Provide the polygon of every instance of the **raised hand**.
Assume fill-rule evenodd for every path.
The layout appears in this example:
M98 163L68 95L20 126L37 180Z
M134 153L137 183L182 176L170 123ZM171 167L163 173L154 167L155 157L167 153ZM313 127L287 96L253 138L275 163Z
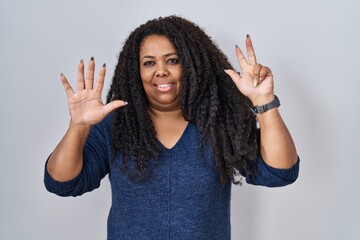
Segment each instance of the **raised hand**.
M64 74L61 74L61 80L67 95L70 114L71 118L71 122L76 125L93 125L101 121L108 114L115 109L123 106L127 104L126 102L120 100L116 100L105 105L103 103L101 97L102 89L103 91L104 80L106 72L106 68L105 63L101 68L96 81L95 87L93 87L94 83L94 75L95 65L94 58L91 58L87 69L86 80L84 74L84 64L82 59L78 66L77 83L77 90L75 93Z
M242 52L240 48L236 45L236 54L240 67L242 73L240 75L233 70L224 70L232 79L236 85L239 90L252 101L253 105L261 105L266 104L270 102L274 99L274 91L273 76L271 72L270 68L263 66L257 62L255 53L250 36L247 34L246 41L246 47L248 58L248 62Z

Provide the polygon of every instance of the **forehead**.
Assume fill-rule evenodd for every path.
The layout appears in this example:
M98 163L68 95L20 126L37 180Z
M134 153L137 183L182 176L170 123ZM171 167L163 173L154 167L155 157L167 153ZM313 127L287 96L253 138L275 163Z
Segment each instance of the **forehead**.
M168 37L164 35L149 35L142 40L140 47L140 55L149 54L154 54L158 53L159 54L164 53L166 54L172 52L172 53L176 53L175 47Z

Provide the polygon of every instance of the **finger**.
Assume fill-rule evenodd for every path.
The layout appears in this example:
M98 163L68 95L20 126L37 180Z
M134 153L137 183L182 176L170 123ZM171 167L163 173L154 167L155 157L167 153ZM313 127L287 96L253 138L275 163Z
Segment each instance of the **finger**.
M83 60L82 58L78 66L77 83L77 89L79 90L83 90L85 88L84 75L84 65Z
M253 67L253 86L255 87L259 84L261 80L259 79L260 77L260 72L262 68L262 66L263 65L259 64L256 63Z
M255 53L252 43L251 39L249 35L247 35L246 40L246 48L249 60L249 64L252 65L256 64L256 62L257 62Z
M86 81L85 85L86 89L90 90L91 89L93 88L94 75L95 65L94 59L92 56L91 59L88 65L88 67L86 77Z
M243 72L243 70L248 64L248 63L241 50L238 45L235 45L235 49L237 58L241 69Z
M265 66L263 66L260 71L259 75L259 79L260 83L270 74L271 74L271 72L270 68L269 68Z
M114 101L113 101L105 105L103 109L104 116L108 115L111 112L116 109L120 107L126 106L128 103L125 101L120 100L116 100Z
M226 69L228 70L224 70L226 74L227 73L229 75L232 80L236 83L236 80L237 82L240 78L240 75L238 73L231 69Z
M105 62L100 70L98 78L96 82L96 88L95 88L97 92L101 93L103 89L105 76L106 72L106 65Z
M61 81L65 90L67 96L69 99L72 95L73 97L74 92L72 88L64 74L61 73L60 75L61 77Z

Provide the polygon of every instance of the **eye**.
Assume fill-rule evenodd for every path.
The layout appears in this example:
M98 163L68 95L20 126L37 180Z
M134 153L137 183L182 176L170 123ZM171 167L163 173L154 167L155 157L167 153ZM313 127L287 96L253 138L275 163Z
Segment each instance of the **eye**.
M166 61L170 64L178 64L179 63L179 59L175 58L171 58Z
M149 67L155 64L153 61L147 61L142 64L146 67Z

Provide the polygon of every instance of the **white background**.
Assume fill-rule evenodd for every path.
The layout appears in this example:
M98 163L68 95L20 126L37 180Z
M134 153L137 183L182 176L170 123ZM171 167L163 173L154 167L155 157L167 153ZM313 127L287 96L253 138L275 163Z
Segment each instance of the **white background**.
M282 103L280 110L294 138L301 160L301 169L298 181L292 185L284 188L271 189L246 185L232 188L232 239L277 240L311 240L360 239L360 195L359 184L360 156L359 152L360 134L359 128L360 118L359 80L360 54L360 1L354 0L313 0L293 1L283 0L261 1L192 1L188 0L176 1L39 1L0 0L0 105L1 109L0 142L1 163L0 168L0 240L23 239L52 240L75 239L105 239L107 216L111 200L108 179L104 179L101 188L77 198L61 198L47 192L43 184L43 170L45 161L66 130L69 120L66 97L59 79L60 72L64 72L74 84L77 65L81 58L87 60L94 56L98 66L106 62L108 71L105 95L112 76L119 52L125 39L134 28L152 18L174 14L188 18L203 27L236 66L234 44L244 48L245 34L251 34L259 63L270 66L275 76L275 90Z

